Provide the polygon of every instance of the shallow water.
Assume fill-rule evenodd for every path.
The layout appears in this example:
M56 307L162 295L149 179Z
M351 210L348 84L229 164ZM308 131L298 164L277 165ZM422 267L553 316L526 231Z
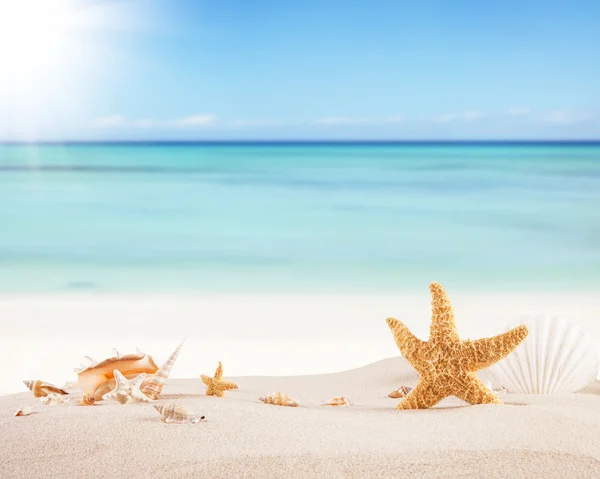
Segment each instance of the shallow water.
M120 291L216 291L220 292L341 291L378 292L420 290L433 279L455 289L594 291L600 282L600 144L532 145L289 144L170 144L100 145L0 145L0 292Z

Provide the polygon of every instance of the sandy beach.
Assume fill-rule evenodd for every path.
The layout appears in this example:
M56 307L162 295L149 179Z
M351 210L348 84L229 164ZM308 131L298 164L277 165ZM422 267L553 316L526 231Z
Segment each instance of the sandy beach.
M137 346L161 363L185 336L188 340L172 373L171 378L193 378L204 372L214 370L215 362L222 359L230 376L283 376L328 373L356 368L399 354L385 321L386 317L393 316L403 321L418 337L428 338L431 310L431 297L426 289L420 294L376 295L239 295L108 295L98 294L62 295L0 295L0 359L19 366L8 370L0 381L0 395L24 391L23 379L39 378L58 384L77 379L73 371L89 355L99 360L113 355L112 347L124 354L134 352ZM591 336L600 352L600 324L597 320L600 309L600 296L587 294L468 294L451 292L459 332L464 339L492 336L503 331L506 324L519 320L522 315L546 314L563 318L578 325Z
M201 379L170 379L157 403L178 403L207 418L198 424L166 425L149 403L123 405L107 401L88 408L69 404L43 406L29 391L0 398L0 474L1 478L42 477L80 478L85 477L239 478L244 477L287 478L326 477L330 478L381 477L595 478L600 474L600 386L598 381L579 393L548 396L503 394L504 405L469 406L455 398L447 398L431 410L395 411L396 400L386 396L400 384L415 386L418 376L402 357L393 357L350 371L322 375L279 377L232 377L240 389L227 392L225 398L207 397ZM256 398L277 389L300 401L300 408L288 408L262 404ZM321 407L320 402L342 394L354 403L348 407ZM13 417L16 408L28 405L36 412L28 417ZM82 393L72 390L75 399Z

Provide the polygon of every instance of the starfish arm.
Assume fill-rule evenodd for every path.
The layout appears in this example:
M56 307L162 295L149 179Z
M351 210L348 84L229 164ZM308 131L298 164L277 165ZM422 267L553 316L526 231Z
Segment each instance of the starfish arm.
M430 291L432 298L432 316L430 330L430 341L442 343L446 343L449 341L459 341L459 338L454 316L453 308L445 290L440 284L435 282L430 284Z
M146 396L145 394L138 390L134 390L131 395L136 399L140 401L147 402L151 402L151 399Z
M473 372L490 366L503 358L509 354L525 339L528 334L528 329L524 324L504 333L490 338L486 338L464 341L462 345L462 355L467 359L469 368Z
M396 408L398 410L421 409L432 407L444 398L445 396L437 390L433 384L422 380L404 399Z
M238 385L232 382L228 382L224 381L226 382L222 382L220 386L221 389L226 390L238 389Z
M219 364L215 372L214 378L217 379L221 379L223 375L223 369L222 364L220 361Z
M134 388L139 388L142 384L146 377L146 373L141 373L133 379L130 383Z
M419 339L414 335L411 332L403 323L393 318L387 318L386 321L393 334L396 343L402 355L412 364L417 352L425 343L425 342Z
M205 375L201 375L201 378L203 382L206 386L210 386L211 382L212 382L212 378L209 377Z
M453 394L459 398L470 404L502 404L501 402L493 392L487 388L479 378L473 374L468 374L464 379L463 383L460 388L453 388Z

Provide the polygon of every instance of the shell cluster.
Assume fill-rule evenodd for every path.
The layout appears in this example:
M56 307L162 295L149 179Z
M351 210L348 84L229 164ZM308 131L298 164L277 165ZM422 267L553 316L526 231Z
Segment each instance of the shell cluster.
M278 392L273 392L271 394L259 397L259 400L264 403L273 405L291 407L295 407L300 406L298 402L285 394Z

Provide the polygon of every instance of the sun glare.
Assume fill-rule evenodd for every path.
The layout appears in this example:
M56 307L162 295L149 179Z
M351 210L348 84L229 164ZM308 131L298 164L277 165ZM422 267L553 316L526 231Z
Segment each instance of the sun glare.
M0 0L0 77L2 81L2 88L15 88L31 81L42 80L38 76L60 67L68 60L62 54L65 50L69 27L69 9L74 2L67 0Z
M19 128L34 135L35 124L51 116L50 122L58 126L60 114L65 114L66 105L82 107L84 97L90 97L94 88L88 81L94 73L102 70L108 49L109 30L122 29L128 17L120 3L92 0L0 0L0 137L13 134L7 130Z

